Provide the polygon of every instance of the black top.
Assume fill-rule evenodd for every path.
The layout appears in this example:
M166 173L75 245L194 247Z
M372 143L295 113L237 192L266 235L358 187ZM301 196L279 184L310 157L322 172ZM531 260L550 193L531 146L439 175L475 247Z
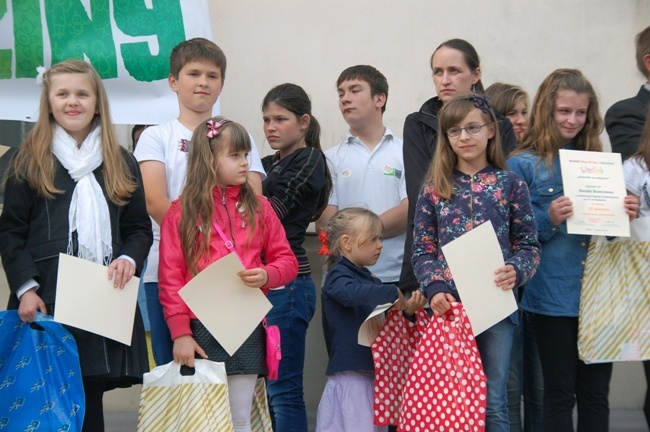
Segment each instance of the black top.
M267 175L263 183L263 194L268 198L284 227L288 241L298 261L298 274L311 274L309 262L303 244L306 230L321 202L326 199L326 159L323 153L315 148L305 147L297 150L283 159L280 159L279 152L263 158L262 162Z
M643 85L635 97L619 101L609 108L605 116L605 124L611 143L613 152L621 153L623 161L635 153L639 146L650 100L650 92Z
M408 115L405 121L403 136L403 150L404 166L407 194L409 200L408 217L403 264L399 284L400 288L407 291L416 290L419 286L413 270L411 260L412 254L415 207L421 187L436 149L438 129L438 116L443 104L439 97L434 97L423 104L419 111ZM516 136L513 131L511 122L495 109L501 140L501 144L506 156L517 146Z
M54 304L55 296L59 253L67 253L69 224L68 217L70 203L75 186L75 182L57 159L55 159L56 168L54 180L55 187L64 192L51 199L39 197L37 193L26 181L19 183L13 175L6 183L4 206L0 219L0 251L11 293L8 309L18 308L19 302L15 293L28 279L34 279L41 285L37 292L46 304ZM139 166L131 154L123 150L121 151L138 186L125 206L117 206L108 199L106 192L102 164L93 173L106 197L111 222L112 248L113 258L126 254L135 261L138 275L147 256L153 239L150 219L147 212Z
M69 224L68 215L75 182L57 159L54 181L55 186L64 192L51 199L42 198L26 181L18 182L13 175L6 183L4 207L0 219L0 251L11 293L7 309L17 309L20 304L15 292L28 280L34 279L41 285L36 292L47 306L50 314L54 313L59 257L59 253L67 253ZM93 376L105 381L107 390L117 387L125 387L142 382L142 374L148 371L148 362L144 329L137 304L136 306L131 345L128 346L93 333L72 327L67 327L77 342L80 363L83 376ZM127 204L119 206L108 200L104 181L103 164L92 172L106 197L111 225L113 258L125 255L130 257L136 262L136 275L140 272L153 240L150 218L147 213L142 181L138 164L131 154L122 149L122 155L137 186Z

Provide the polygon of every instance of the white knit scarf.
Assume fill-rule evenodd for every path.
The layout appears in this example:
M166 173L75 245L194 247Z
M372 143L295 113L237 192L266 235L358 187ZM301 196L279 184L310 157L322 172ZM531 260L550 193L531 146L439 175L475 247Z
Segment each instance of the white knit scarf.
M72 196L69 211L68 254L73 254L72 232L77 231L78 247L78 257L91 261L108 265L112 259L112 239L109 212L107 201L93 173L102 163L101 127L97 126L89 134L79 148L75 139L70 136L62 127L56 124L53 142L53 153L76 183Z

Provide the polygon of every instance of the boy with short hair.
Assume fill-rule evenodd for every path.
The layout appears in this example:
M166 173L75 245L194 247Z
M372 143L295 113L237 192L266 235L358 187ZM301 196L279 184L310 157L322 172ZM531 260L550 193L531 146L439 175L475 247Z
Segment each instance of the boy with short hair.
M170 73L168 80L171 90L177 93L179 108L179 117L169 122L156 126L149 127L143 131L134 154L140 165L146 194L147 210L153 221L154 241L147 260L147 268L144 276L146 300L151 328L151 335L154 358L157 365L166 364L173 360L172 350L173 344L158 297L158 252L160 236L160 223L170 207L172 201L178 198L184 186L187 167L187 157L188 147L194 130L199 124L212 116L212 110L223 88L226 69L226 58L224 52L213 42L200 37L179 43L172 51L170 58ZM252 142L252 150L249 156L249 179L256 193L261 194L261 182L265 174L254 142Z
M325 152L332 177L333 187L328 206L316 225L319 230L337 210L349 207L365 207L378 214L383 222L383 251L376 265L368 268L384 283L397 283L400 275L407 223L408 200L406 190L402 149L402 141L383 125L383 119L388 93L388 84L384 75L372 66L358 65L343 70L337 81L337 89L339 97L339 107L346 122L350 128L343 142Z

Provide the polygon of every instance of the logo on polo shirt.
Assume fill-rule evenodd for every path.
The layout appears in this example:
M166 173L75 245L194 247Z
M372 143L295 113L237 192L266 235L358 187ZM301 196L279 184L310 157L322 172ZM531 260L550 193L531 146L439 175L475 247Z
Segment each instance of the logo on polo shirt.
M341 174L343 178L347 178L351 176L352 172L350 169L345 169Z
M398 169L396 169L388 165L385 165L383 171L384 171L384 175L398 177L396 178L400 179L402 175L402 171Z

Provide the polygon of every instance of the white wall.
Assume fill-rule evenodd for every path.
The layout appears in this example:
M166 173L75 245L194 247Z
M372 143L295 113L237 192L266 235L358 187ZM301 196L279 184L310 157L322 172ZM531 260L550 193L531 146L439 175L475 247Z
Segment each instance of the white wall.
M581 68L600 94L602 113L617 100L635 95L644 79L636 70L634 55L634 35L650 23L648 0L540 0L536 1L496 0L485 2L466 0L447 1L429 0L330 0L326 1L266 0L230 1L214 2L211 10L215 40L224 50L228 59L227 75L221 100L223 113L249 128L262 152L267 155L271 150L263 138L260 104L267 91L277 84L291 82L301 85L312 96L314 114L323 127L322 141L325 147L337 144L347 129L338 109L335 82L341 71L352 64L371 64L387 76L390 87L385 124L401 137L404 118L435 94L429 67L430 54L442 42L451 38L464 38L473 44L481 57L484 85L502 81L521 85L533 96L541 80L555 69L561 67Z

